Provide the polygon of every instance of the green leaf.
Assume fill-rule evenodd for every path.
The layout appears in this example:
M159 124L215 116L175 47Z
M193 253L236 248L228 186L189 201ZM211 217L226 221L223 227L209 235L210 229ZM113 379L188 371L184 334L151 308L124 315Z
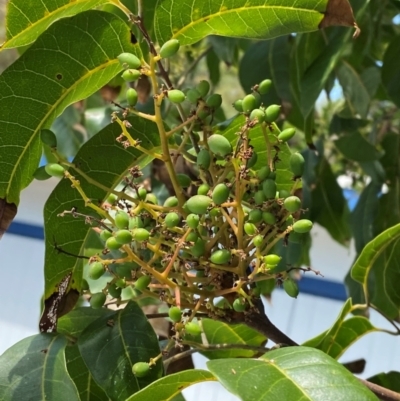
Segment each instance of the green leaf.
M181 393L181 391L190 386L197 383L211 381L216 381L215 377L210 372L199 369L194 370L188 370L166 376L154 382L145 388L128 398L126 401L146 401L150 400L155 401L173 401L175 396Z
M155 17L155 32L159 42L163 43L172 38L179 39L183 45L194 43L211 34L215 35L259 39L268 39L295 32L307 32L317 30L327 8L327 0L316 2L312 0L297 1L293 0L278 0L268 4L263 0L255 1L249 4L248 0L236 0L228 2L221 0L183 0L179 1L167 0L159 0L157 6ZM351 17L346 10L343 17Z
M91 229L83 219L77 219L69 215L58 217L63 211L77 207L81 213L96 216L95 212L86 206L76 189L71 188L71 183L66 179L62 179L46 202L44 212L46 244L45 265L45 299L49 298L57 289L57 284L72 270L76 286L79 290L82 277L82 264L80 259L72 258L66 254L58 252L54 247L54 241L63 250L76 255L83 255L85 241ZM151 162L152 158L131 147L125 149L123 145L116 140L121 134L121 129L117 122L109 125L83 145L72 163L77 166L91 179L101 183L105 188L114 188L121 180L125 172L134 165L142 167ZM151 151L160 151L159 147L160 141L156 124L147 120L134 116L127 119L132 125L129 131L133 138L140 140L143 147ZM105 190L96 186L89 182L75 169L70 167L70 171L80 182L81 187L90 199L101 200L106 198L108 194Z
M1 50L28 45L36 40L38 36L44 32L51 24L62 18L70 17L109 2L111 0L76 0L71 2L70 0L44 0L39 2L35 2L23 0L11 0L8 2L6 26L7 34L5 43L1 46Z
M78 390L80 398L80 401L109 401L109 399L102 389L96 384L84 362L79 351L78 345L74 345L65 347L65 354L68 372L71 378L74 382Z
M334 142L335 145L339 150L345 157L345 158L359 162L366 162L376 160L381 156L380 152L358 132L355 132L350 134L341 136Z
M55 336L48 334L41 334L28 337L17 343L0 356L0 398L2 401L29 400L81 401L77 390L67 371L66 362L64 352L67 342L66 338L62 336Z
M61 317L58 322L57 329L58 333L73 337L78 338L86 328L88 326L97 319L101 317L107 317L112 315L114 311L108 309L102 308L98 309L94 309L90 307L80 307L73 310L67 314Z
M332 327L320 335L316 338L305 342L302 346L311 346L320 350L335 359L340 358L347 349L355 342L364 335L370 332L379 331L370 322L367 318L360 316L352 317L346 320L345 319L348 314L352 312L352 303L351 299L348 299L342 309L338 317Z
M369 382L374 383L381 386L386 388L400 393L400 372L392 371L391 371L387 373L381 373L367 379Z
M388 95L391 100L400 108L400 72L398 66L398 60L397 56L400 52L400 36L395 36L387 48L383 59L382 74L382 81Z
M159 354L160 350L157 336L140 307L136 303L131 301L121 310L114 313L114 315L101 317L87 327L78 340L79 349L86 365L97 383L107 394L111 400L116 401L124 400L131 395L161 377L163 373L163 365L161 360L157 361L156 365L152 367L148 375L142 378L136 378L132 372L132 366L137 362L148 362Z
M287 347L269 352L259 359L230 359L216 360L207 362L207 366L228 391L238 396L244 401L280 401L284 400L297 401L357 400L370 401L378 399L352 375L349 371L336 361L321 351L306 347Z
M58 21L42 34L32 46L12 65L0 76L0 130L2 134L2 150L5 156L0 159L0 198L6 198L8 202L18 204L20 191L29 184L38 165L41 154L41 142L38 134L41 129L50 127L54 119L69 105L87 97L109 82L122 68L117 58L119 54L126 51L135 53L141 57L138 45L134 46L130 43L130 32L125 22L110 14L98 11L87 11L76 16ZM16 109L25 111L17 114Z

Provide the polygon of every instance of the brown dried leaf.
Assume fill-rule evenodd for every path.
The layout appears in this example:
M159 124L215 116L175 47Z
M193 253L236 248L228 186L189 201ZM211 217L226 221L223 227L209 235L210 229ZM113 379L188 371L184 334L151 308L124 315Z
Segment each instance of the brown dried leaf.
M15 216L17 212L17 206L14 204L7 203L5 199L0 199L0 240L5 232L6 232Z

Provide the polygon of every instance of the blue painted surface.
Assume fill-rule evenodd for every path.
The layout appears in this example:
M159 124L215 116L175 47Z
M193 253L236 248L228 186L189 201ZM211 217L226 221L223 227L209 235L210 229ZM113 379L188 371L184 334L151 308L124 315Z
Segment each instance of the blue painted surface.
M35 225L24 223L13 221L8 230L7 231L8 234L11 234L18 235L34 239L37 239L44 240L44 231L42 226Z

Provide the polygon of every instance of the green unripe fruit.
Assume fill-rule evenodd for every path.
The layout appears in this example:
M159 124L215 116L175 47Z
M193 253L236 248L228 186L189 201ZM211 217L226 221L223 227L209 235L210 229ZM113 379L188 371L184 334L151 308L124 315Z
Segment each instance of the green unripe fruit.
M110 193L107 198L106 201L108 203L112 205L113 204L117 201L118 198L116 194Z
M290 192L286 190L280 190L279 193L279 198L283 198L285 199L289 197L290 196Z
M116 286L118 285L115 284L110 284L108 287L108 293L111 297L116 298L120 298L121 296L122 288Z
M126 280L123 278L119 278L121 279L117 279L115 283L116 287L121 288L121 289L126 288ZM129 279L131 278L130 276Z
M132 230L132 235L134 240L139 242L146 241L149 239L150 235L149 231L143 228L137 228Z
M176 174L177 180L179 184L182 188L188 188L191 184L192 183L191 179L188 175L184 174Z
M303 219L296 221L293 225L293 230L294 232L302 234L307 233L312 229L313 224L310 220L304 219Z
M129 222L129 216L126 212L122 211L118 211L116 215L114 220L115 222L115 226L119 229L123 229L128 228Z
M230 189L223 183L219 183L221 184L217 184L213 190L212 195L212 199L215 204L219 205L227 201L229 197L230 191Z
M276 180L276 173L275 171L271 171L268 177L268 178L272 180Z
M243 112L248 113L249 113L254 109L256 108L257 101L254 95L252 94L248 94L250 95L246 95L242 100L242 106Z
M147 190L145 188L141 187L142 188L139 188L137 192L138 194L139 199L144 200L146 198L147 194Z
M257 233L257 229L255 225L252 223L245 223L244 226L244 230L247 235L252 236L256 234Z
M147 288L151 281L151 276L146 275L142 275L144 276L139 277L134 284L134 286L136 289L141 291Z
M57 140L56 136L51 130L47 129L42 129L40 132L40 137L42 142L52 148L56 148L57 146Z
M254 92L251 94L255 97L256 101L255 108L259 108L260 107L262 102L261 96L258 92Z
M125 229L121 229L116 232L115 237L116 241L121 244L127 244L131 242L133 238L131 233L129 230Z
M137 69L141 66L141 62L139 58L133 54L129 53L122 53L117 57L119 61L124 68L128 67L133 69Z
M259 223L262 219L262 211L258 209L253 209L249 214L249 221L253 223Z
M288 196L284 201L284 206L286 209L287 210L292 213L297 212L301 207L301 200L296 196Z
M269 79L265 79L259 84L258 88L258 92L262 95L267 94L269 91L272 85L272 81Z
M217 134L212 134L208 139L208 145L210 149L214 154L219 156L224 157L231 153L232 151L232 147L228 139L221 135Z
M176 54L180 48L180 44L179 40L175 39L171 39L163 44L161 48L159 53L162 58L167 58L172 56Z
M208 81L204 80L201 80L197 86L196 85L196 90L200 93L201 97L205 97L209 92L210 88L210 84Z
M212 203L212 199L207 196L201 195L196 195L192 197L186 202L187 206L191 213L198 214L204 214L206 213L208 208L211 204Z
M105 272L105 271L104 267L102 263L97 261L98 262L94 262L89 265L88 273L89 277L93 280L96 280L100 278Z
M211 157L210 152L206 149L201 149L197 156L197 164L199 168L206 170L210 167L211 161Z
M263 110L259 109L254 109L250 114L250 120L256 120L260 123L262 123L265 119L265 113Z
M197 214L189 214L186 219L186 224L192 229L196 229L199 224L200 218Z
M299 293L299 289L297 284L293 279L287 278L283 283L283 287L285 291L290 297L297 298L297 297Z
M45 166L41 166L34 172L33 177L38 180L43 181L48 179L51 178L51 174L50 176L46 171Z
M242 298L237 298L233 303L233 309L237 312L244 312L246 309L246 303L244 299Z
M168 99L173 103L178 104L182 103L185 99L186 98L185 94L181 91L176 89L173 89L168 91Z
M265 120L267 123L271 123L275 121L276 121L279 116L281 106L277 105L269 105L265 111Z
M233 108L234 107L236 111L241 112L243 112L243 108L242 104L243 100L241 99L236 100L233 104Z
M198 258L204 255L205 253L206 246L206 242L202 239L200 237L190 249L191 252L193 256Z
M268 179L264 181L262 187L264 193L267 199L274 199L276 195L276 182L270 179Z
M176 196L172 196L170 197L169 197L165 200L164 205L166 207L174 207L178 206L178 200Z
M112 233L110 231L106 230L102 230L100 233L100 239L103 241L105 241L112 236Z
M211 256L210 257L210 261L215 264L221 265L225 264L229 262L231 258L231 252L227 249L220 249L218 250L213 252Z
M264 166L259 170L257 171L256 175L259 180L259 181L263 181L268 178L271 172L269 166Z
M266 224L273 225L276 223L276 218L272 213L268 212L263 212L262 215L263 220Z
M92 294L92 295L89 302L90 302L90 304L93 309L97 309L101 308L104 304L106 300L106 294L102 293L104 292L98 292L100 293L96 293Z
M128 69L123 72L122 77L126 82L133 82L139 79L141 73L139 70L133 69Z
M64 173L65 171L64 167L57 163L50 163L45 166L45 170L47 174L53 177L62 178L64 177Z
M258 156L256 152L254 150L251 156L249 160L248 158L247 165L248 166L246 167L251 168L257 163Z
M293 225L294 219L292 215L289 215L286 219L284 225L285 228L287 228L292 225Z
M116 237L111 237L107 239L105 245L109 250L117 250L121 248L122 244L118 242L115 238Z
M305 162L304 158L299 152L292 154L289 161L290 164L290 168L296 178L302 176L304 171L305 166Z
M256 235L253 239L253 244L257 247L261 247L263 242L263 236L261 235Z
M278 135L278 140L283 142L287 142L288 141L295 135L296 131L294 128L288 128L284 130Z
M211 217L212 217L216 218L220 216L221 215L221 211L220 208L216 207L215 207L213 208L209 211L210 218Z
M208 191L209 193L210 188L208 184L201 184L198 189L197 192L198 195L207 195Z
M197 116L200 120L204 120L210 115L210 111L205 109L204 109L197 111Z
M142 218L138 216L134 216L129 219L129 224L128 226L130 230L137 228L143 228L144 226L144 224Z
M206 101L206 105L211 108L216 109L220 107L222 103L222 96L219 94L213 94L209 96Z
M264 258L264 263L268 265L276 265L280 262L282 258L279 256L275 254L269 254L271 255L266 255Z
M168 312L169 317L172 321L176 323L176 322L180 322L182 317L182 312L180 308L175 306L173 307L171 307Z
M200 93L195 89L190 89L186 92L186 96L188 100L192 103L197 104L198 101L201 97Z
M197 336L201 334L201 330L200 326L196 323L192 322L188 322L185 326L185 333L192 336Z
M254 198L256 205L261 205L266 201L266 197L263 191L261 189L254 194Z
M81 286L81 291L88 291L89 289L89 285L86 279L82 279Z
M197 233L193 231L189 233L186 238L186 241L190 242L194 242L195 243L198 239L199 238Z
M129 106L133 107L137 104L138 98L138 94L136 90L132 88L129 88L126 93L126 98Z
M150 368L149 363L143 362L136 362L132 367L132 371L135 376L140 378L148 375L150 371Z
M169 228L173 228L177 226L178 225L180 221L180 217L177 213L173 212L171 212L167 214L164 221L166 226Z

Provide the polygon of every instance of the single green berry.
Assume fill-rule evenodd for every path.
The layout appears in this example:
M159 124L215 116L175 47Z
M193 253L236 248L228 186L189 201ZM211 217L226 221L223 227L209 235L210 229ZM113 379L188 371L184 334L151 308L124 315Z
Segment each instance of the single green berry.
M264 166L259 170L257 171L256 175L259 180L259 181L263 181L268 178L271 172L269 166Z
M43 181L48 179L51 178L51 174L50 176L46 171L45 166L41 166L34 172L33 177L38 180Z
M132 88L129 88L126 93L126 98L129 106L133 107L137 104L138 98L138 94L136 90Z
M185 100L186 96L185 95L182 91L175 89L173 89L168 91L168 99L173 103L177 104L181 103Z
M185 326L185 333L192 336L197 336L201 334L201 330L200 326L196 323L192 322L188 322Z
M268 265L276 265L280 262L282 258L278 255L274 254L269 254L264 257L264 263Z
M172 196L170 197L169 197L165 200L164 205L166 207L174 207L178 206L178 200L176 196Z
M212 208L209 212L210 217L214 218L218 218L221 214L221 212L220 208L216 207Z
M258 92L262 95L267 94L269 91L272 85L272 81L269 79L264 79L258 86Z
M111 237L107 239L105 244L107 249L112 250L119 250L117 249L121 248L122 244L118 242L115 238L116 237Z
M126 279L124 278L120 278L118 279L117 279L115 283L116 287L121 288L121 289L126 288L127 282L126 284ZM131 279L131 277L128 278Z
M210 152L206 149L201 149L197 156L197 166L201 169L206 170L210 167L211 161L211 157Z
M116 286L118 285L115 284L110 284L107 289L108 289L108 294L113 298L120 298L121 296L122 288Z
M143 228L144 226L144 224L142 218L139 216L135 216L130 218L129 217L129 221L128 228L131 230L137 228Z
M134 286L136 289L141 291L147 288L151 281L151 276L146 275L142 275L144 276L139 277L134 284Z
M295 135L296 131L294 128L288 128L284 130L278 135L278 140L283 142L287 142L288 141Z
M279 116L281 106L277 105L269 105L265 111L265 120L267 123L271 123L275 121Z
M118 243L123 244L127 244L131 242L133 238L131 233L129 230L125 229L120 229L122 230L118 230L115 234L115 238Z
M92 294L92 295L89 302L90 302L90 304L93 309L97 309L101 308L104 304L106 300L106 294L102 293L104 292L98 292L100 293L96 293Z
M263 191L262 190L258 190L260 191L255 192L254 196L254 200L257 206L258 205L262 205L267 199Z
M208 184L201 184L198 189L197 192L198 195L207 195L210 189L210 188Z
M132 371L135 376L140 378L144 377L148 375L150 371L150 368L149 363L143 362L136 362L132 367Z
M296 221L293 225L293 230L294 232L302 234L307 233L312 229L313 224L310 220L304 219L303 219Z
M144 200L146 199L147 194L147 190L145 188L141 187L140 187L137 192L138 196L139 199Z
M141 62L139 58L133 54L129 53L122 53L117 57L122 66L126 68L126 67L134 69L138 69L141 65Z
M228 139L221 135L217 134L212 134L208 139L208 145L210 149L214 154L219 156L224 157L231 153L232 153L232 147Z
M62 178L64 177L65 170L64 167L57 163L50 163L45 166L45 170L47 174L53 177Z
M248 168L252 168L257 162L258 157L257 153L253 150L253 152L250 158L247 162L247 166Z
M172 321L176 323L181 321L182 316L182 312L180 308L176 306L172 307L171 307L168 312L169 317Z
M261 247L263 242L263 238L264 239L262 235L256 235L253 239L253 244L257 247Z
M284 206L286 209L287 210L292 213L297 212L301 207L301 200L296 196L288 196L284 201Z
M264 193L267 199L274 199L276 195L277 188L276 187L276 182L271 179L268 179L263 182L262 187Z
M276 224L276 217L271 213L266 211L262 213L262 217L263 221L267 224L272 225Z
M88 273L89 277L93 280L96 280L100 278L105 272L105 271L104 267L102 263L98 261L94 262L89 265Z
M281 198L285 199L289 197L290 196L290 192L286 190L283 189L279 191L279 198Z
M229 262L231 258L231 252L227 249L220 249L218 250L213 252L211 256L210 257L210 261L215 264L221 265L225 264Z
M42 129L40 132L40 137L42 142L52 148L56 148L57 146L57 140L56 136L51 130L47 129Z
M204 255L205 254L206 246L206 242L202 239L200 237L190 249L190 251L194 257L198 258Z
M172 56L176 54L180 48L180 44L179 40L175 39L171 39L163 44L161 48L159 53L162 58L167 58Z
M219 94L213 94L209 96L206 101L206 105L211 108L216 109L220 107L222 103L222 96Z
M243 100L241 99L236 100L233 104L233 108L234 107L236 111L241 112L243 112L243 108L242 104Z
M177 213L173 212L169 212L166 216L164 221L166 226L169 228L173 228L177 226L178 225L180 221L180 217Z
M249 216L249 222L255 223L256 224L260 222L261 222L262 218L262 211L258 209L254 209L250 211Z
M265 119L265 113L263 110L259 109L253 109L249 117L251 121L256 120L260 123L262 123Z
M110 193L107 198L106 201L107 203L111 204L111 205L115 203L118 199L117 195L116 195L112 193Z
M186 241L191 242L195 242L193 243L197 242L197 241L199 237L198 234L194 231L192 231L187 235L186 240Z
M192 197L187 201L187 206L191 213L198 214L204 214L206 213L208 208L211 204L212 203L212 199L207 196L201 195L196 195Z
M186 223L190 229L196 229L197 228L199 224L200 218L197 214L189 214L186 219Z
M290 297L297 298L297 297L299 293L299 289L297 284L293 279L287 278L283 283L283 287L285 291Z
M148 240L150 236L150 232L147 230L143 228L137 228L132 230L132 235L134 240L139 242L146 241Z
M186 96L188 100L192 103L197 104L198 101L201 97L200 93L195 89L191 88L193 89L189 89L186 93Z
M246 303L244 299L242 298L237 298L233 303L233 309L237 312L244 312L246 309Z
M200 94L203 99L209 92L210 88L210 84L208 81L204 80L203 80L199 82L199 83L196 87L196 89Z
M186 174L178 173L177 175L176 173L177 180L179 184L182 188L186 188L190 187L190 186L192 182L191 178L187 175Z
M222 183L218 184L217 184L213 190L212 195L212 199L215 204L219 205L227 201L229 197L230 191L226 184Z
M305 162L304 158L300 153L296 152L291 155L289 160L290 168L296 178L298 178L302 176L304 171L305 166Z
M139 70L133 69L128 69L123 72L122 77L126 82L133 82L139 79L141 73Z
M109 232L111 231L105 229L100 232L100 239L105 242L106 240L112 236L112 232Z
M255 96L252 94L248 94L250 95L246 95L242 100L242 108L244 113L250 113L254 108L255 110L256 106L257 102Z
M122 211L118 211L116 215L114 220L115 222L115 226L119 229L124 229L128 228L129 222L129 216L126 212Z
M257 229L255 225L252 223L245 223L244 226L244 230L247 235L252 236L256 234L257 233Z

